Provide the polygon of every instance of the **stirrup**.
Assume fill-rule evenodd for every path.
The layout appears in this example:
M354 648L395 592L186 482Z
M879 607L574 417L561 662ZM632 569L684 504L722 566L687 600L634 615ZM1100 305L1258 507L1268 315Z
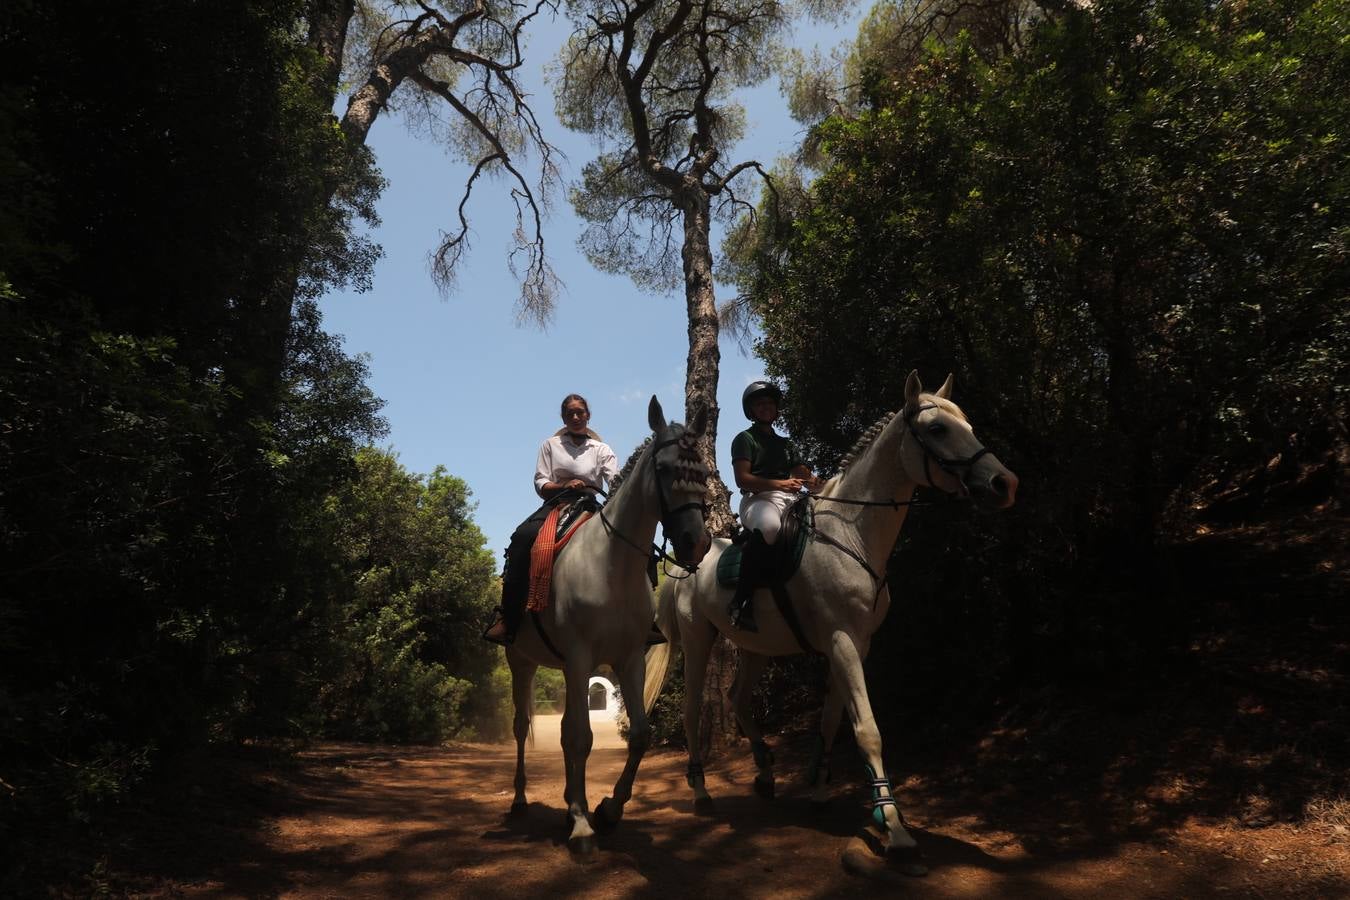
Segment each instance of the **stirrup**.
M511 645L515 638L515 634L507 627L504 616L499 615L495 620L481 635L482 639L505 647ZM493 632L500 629L498 633Z
M758 628L754 618L752 602L748 598L738 606L734 606L728 610L732 626L737 629L749 633L758 633Z

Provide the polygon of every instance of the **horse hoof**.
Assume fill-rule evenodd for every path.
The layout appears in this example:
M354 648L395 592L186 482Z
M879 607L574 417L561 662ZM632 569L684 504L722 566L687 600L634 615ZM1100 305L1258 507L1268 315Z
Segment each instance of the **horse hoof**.
M595 838L591 835L586 835L581 837L569 839L568 844L569 849L573 856L578 859L586 859L595 855L596 849Z
M605 798L598 806L592 816L592 825L599 830L612 830L619 822L622 816L622 808L610 798Z
M891 848L886 851L887 866L907 876L916 877L921 877L928 874L929 868L922 860L922 855L918 847L911 847L907 848Z
M715 809L713 801L711 797L701 797L694 800L694 810L697 815L707 816L713 814Z
M508 815L511 818L522 818L528 814L528 803L522 801L513 803L510 808Z
M763 780L756 778L753 783L754 792L760 797L767 800L773 800L775 796L775 782L772 780Z

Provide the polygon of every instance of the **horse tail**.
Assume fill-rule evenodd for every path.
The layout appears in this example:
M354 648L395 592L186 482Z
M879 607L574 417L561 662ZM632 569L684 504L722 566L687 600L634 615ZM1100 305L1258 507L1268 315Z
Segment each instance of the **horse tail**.
M658 628L667 639L667 643L654 646L648 649L646 655L646 678L643 694L644 709L650 713L667 680L672 650L679 643L679 632L675 612L677 607L675 593L679 580L667 578L660 588L656 619Z
M685 579L667 578L660 587L657 612L657 625L672 646L678 646L680 642L680 635L677 616L678 606L677 590Z
M527 726L527 738L529 746L533 751L535 745L535 733L533 727L533 721L535 716L534 677L532 673L530 680L530 688L525 710Z
M670 644L666 643L650 647L646 650L646 678L643 690L643 701L644 709L649 715L665 683L670 661Z

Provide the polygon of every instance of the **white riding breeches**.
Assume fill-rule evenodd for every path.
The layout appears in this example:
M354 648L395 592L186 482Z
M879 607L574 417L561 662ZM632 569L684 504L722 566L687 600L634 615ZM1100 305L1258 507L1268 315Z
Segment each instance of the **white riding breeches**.
M773 544L780 530L782 517L785 510L797 497L797 493L772 490L744 496L740 501L739 514L741 525L748 531L760 531L767 544Z

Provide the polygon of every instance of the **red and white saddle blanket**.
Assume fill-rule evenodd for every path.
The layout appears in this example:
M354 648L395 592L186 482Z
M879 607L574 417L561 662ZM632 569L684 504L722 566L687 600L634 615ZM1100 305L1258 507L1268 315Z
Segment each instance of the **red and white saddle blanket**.
M557 535L558 520L565 513L566 503L553 508L540 529L531 550L529 588L526 609L532 612L540 612L547 608L549 603L552 571L557 555L581 525L593 515L590 511L581 513L561 537Z

